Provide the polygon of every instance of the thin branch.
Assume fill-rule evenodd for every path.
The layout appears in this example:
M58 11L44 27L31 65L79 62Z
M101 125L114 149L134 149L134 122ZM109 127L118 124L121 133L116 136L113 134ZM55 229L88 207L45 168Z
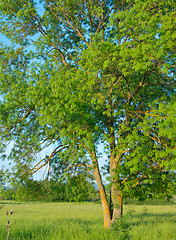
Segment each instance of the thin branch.
M64 149L70 146L68 145L65 146L61 145L59 146L53 150L51 154L50 155L50 156L44 158L39 161L35 166L23 173L24 174L28 173L29 172L30 172L30 176L31 175L35 173L47 164L56 154L60 152ZM44 164L40 165L43 161L44 161L47 160Z

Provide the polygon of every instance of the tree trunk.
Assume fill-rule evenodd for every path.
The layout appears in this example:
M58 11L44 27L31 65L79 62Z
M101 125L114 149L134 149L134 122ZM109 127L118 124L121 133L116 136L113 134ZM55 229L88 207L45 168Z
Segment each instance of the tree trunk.
M110 166L111 184L111 202L112 200L111 206L111 210L112 222L117 221L115 220L119 218L122 216L123 210L123 204L122 200L123 198L122 194L118 188L118 180L116 174L116 170L118 166L119 163L120 165L120 157L116 155L116 151L115 136L114 129L110 134L110 140L111 138L110 147ZM112 130L113 123L112 121L111 124L111 128Z
M113 203L112 205L113 207L112 222L116 221L116 220L122 216L123 212L123 201L122 201L123 199L121 194L119 190L117 189L116 188L114 184L115 183L112 183L111 192L112 203Z
M115 170L117 167L118 163L117 159L112 158L111 160L110 158L110 165L111 183L111 202L112 200L111 207L112 205L111 209L112 221L113 222L117 219L121 217L123 213L123 198L122 194L118 188L117 189L117 185L115 177Z
M102 181L101 175L99 169L98 160L97 158L95 148L93 151L89 152L91 158L94 171L94 176L98 186L98 191L99 189L103 209L104 217L104 225L105 229L110 227L112 222L121 217L123 211L122 196L120 192L116 187L115 170L118 164L118 160L116 159L114 154L111 154L110 159L110 170L112 186L111 185L110 203L108 202L105 188ZM113 147L111 153L114 153L114 149Z
M98 161L96 156L95 151L91 153L91 157L94 170L94 176L98 186L98 191L99 189L102 204L103 208L104 218L104 227L107 228L110 226L111 222L111 214L109 205L106 194L105 188L102 182L102 180L101 175L99 170Z

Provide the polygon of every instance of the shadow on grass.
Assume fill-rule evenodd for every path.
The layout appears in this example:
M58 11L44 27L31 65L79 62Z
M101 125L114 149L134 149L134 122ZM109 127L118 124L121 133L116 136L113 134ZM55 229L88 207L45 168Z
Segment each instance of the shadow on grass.
M130 224L133 225L140 225L141 223L144 224L162 223L165 222L176 223L176 215L173 213L150 213L144 212L146 213L141 213L132 215L130 219L135 221L133 222L132 220Z
M13 202L5 201L1 201L0 204L4 205L11 204L16 204L19 205L24 203L18 202Z
M1 199L0 204L6 205L7 204L14 204L18 205L25 204L23 205L28 204L43 204L47 202L34 202L36 201L32 202L19 202L7 200L7 201L2 200Z
M145 212L147 213L141 213L132 215L132 218L136 218L151 217L163 217L161 218L165 217L166 218L175 217L176 215L175 213L149 213Z

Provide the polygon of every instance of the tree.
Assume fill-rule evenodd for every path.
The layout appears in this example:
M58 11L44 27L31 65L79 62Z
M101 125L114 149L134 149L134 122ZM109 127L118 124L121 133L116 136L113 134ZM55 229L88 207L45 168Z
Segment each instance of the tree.
M53 152L42 161L37 163L32 172L49 163L54 156L59 155L63 158L70 155L70 165L78 163L79 156L85 156L90 159L100 194L104 213L104 224L107 228L111 223L121 216L123 208L122 200L125 195L142 195L142 197L159 193L163 196L170 196L173 192L173 170L175 166L175 139L172 134L165 136L164 127L173 128L168 119L175 118L175 112L171 111L167 113L157 111L158 107L171 101L175 92L175 50L174 43L176 39L175 30L175 1L146 0L126 1L100 0L90 1L76 0L72 1L46 0L39 3L32 1L13 1L13 3L4 0L0 6L1 14L1 32L11 41L9 46L1 46L1 93L2 97L0 109L1 117L1 141L15 141L14 148L19 150L12 155L16 162L20 153L22 163L28 161L24 156L29 156L29 162L34 161L34 153L50 145L54 146ZM111 177L111 200L109 204L100 173L98 158L98 146L101 141L103 143L109 157L107 168ZM162 194L161 187L165 190Z
M0 198L1 196L5 186L4 175L4 171L2 168L0 171Z
M66 156L55 156L50 162L51 169L50 170L49 174L52 191L54 190L60 201L70 201L68 202L75 201L77 202L82 201L91 200L95 199L96 195L95 184L93 176L93 171L92 166L88 164L87 159L83 156L76 156L73 158L78 157L75 164L71 164L70 158L66 153Z

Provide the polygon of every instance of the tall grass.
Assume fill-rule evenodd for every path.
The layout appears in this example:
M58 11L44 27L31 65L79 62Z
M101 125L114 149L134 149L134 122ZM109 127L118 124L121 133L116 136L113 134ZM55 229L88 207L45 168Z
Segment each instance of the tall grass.
M11 229L11 234L12 240L26 240L30 239L41 240L60 240L83 239L85 240L90 239L94 240L99 239L114 239L114 234L109 231L107 232L103 227L103 218L102 214L101 205L97 204L91 204L87 203L83 204L75 203L44 203L40 204L7 204L4 208L0 210L0 216L1 220L0 225L1 239L5 239L6 233L6 221L5 217L6 213L6 208L13 208L14 213L13 223Z
M26 240L30 239L37 240L78 240L114 240L118 238L113 231L105 230L103 226L103 216L101 204L89 203L17 203L11 203L9 204L2 204L4 207L0 211L0 240L5 240L7 235L6 226L6 210L14 210L13 220L11 227L10 233L12 240ZM132 240L169 240L173 239L176 240L176 224L175 220L176 208L175 206L135 206L127 205L125 208L125 213L131 210L132 214L127 219L131 226L131 232Z
M131 226L131 231L132 239L135 240L176 240L176 205L164 206L152 206L148 205L146 206L127 206L126 208L129 212L130 207L133 212L133 213L128 221L130 222Z

